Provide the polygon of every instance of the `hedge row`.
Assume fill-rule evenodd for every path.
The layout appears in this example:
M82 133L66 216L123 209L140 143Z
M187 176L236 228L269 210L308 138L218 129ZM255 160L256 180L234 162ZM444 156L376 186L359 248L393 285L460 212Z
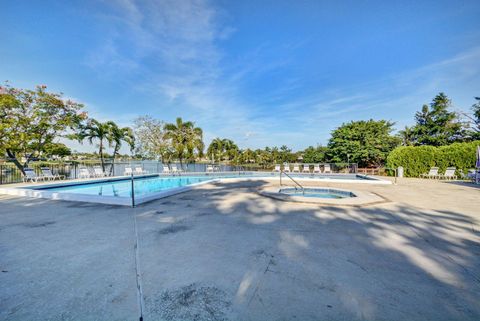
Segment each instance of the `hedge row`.
M435 166L440 168L440 173L444 172L447 167L457 167L457 174L460 169L465 173L470 169L475 167L476 157L476 148L480 145L480 141L465 143L455 143L450 145L438 147L428 146L404 146L394 149L387 158L387 167L392 168L396 168L400 166L404 167L404 176L409 177L416 177L428 172L430 168Z

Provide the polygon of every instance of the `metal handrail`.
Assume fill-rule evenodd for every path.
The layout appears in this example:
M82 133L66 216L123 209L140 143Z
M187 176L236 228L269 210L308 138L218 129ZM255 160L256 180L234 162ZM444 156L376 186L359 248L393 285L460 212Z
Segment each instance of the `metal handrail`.
M398 178L397 172L397 168L391 168L385 167L386 170L393 170L394 172L394 185L398 184L397 183L397 176Z
M282 186L282 173L284 174L297 185L299 186L302 191L302 195L303 193L304 195L305 191L304 187L289 175L285 172L282 169L280 172L280 186ZM297 188L298 187L294 186L295 190L297 190Z

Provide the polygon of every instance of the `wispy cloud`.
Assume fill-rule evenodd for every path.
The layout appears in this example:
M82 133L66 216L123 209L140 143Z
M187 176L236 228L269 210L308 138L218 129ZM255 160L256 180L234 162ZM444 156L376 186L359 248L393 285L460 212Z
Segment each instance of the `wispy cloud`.
M133 74L131 88L157 98L165 108L147 111L162 118L166 114L170 117L174 114L197 121L205 130L207 140L219 136L237 139L242 146L261 147L268 145L290 144L299 148L318 143L326 143L330 131L342 122L357 118L382 118L398 120L399 128L412 120L414 111L424 103L428 103L438 91L446 91L461 105L467 103L464 96L466 83L472 91L475 83L480 82L480 48L474 48L441 61L377 79L339 85L333 87L306 88L302 78L293 74L279 82L279 86L256 96L244 96L243 87L254 81L268 81L268 75L290 66L292 62L287 53L306 44L307 40L296 43L287 43L281 48L283 55L269 56L268 52L274 52L268 43L261 44L226 64L222 43L235 35L236 29L228 24L228 14L209 1L199 0L176 1L172 0L154 1L115 0L106 2L110 10L99 18L108 21L112 26L102 45L91 52L87 58L88 65L102 74L117 79Z

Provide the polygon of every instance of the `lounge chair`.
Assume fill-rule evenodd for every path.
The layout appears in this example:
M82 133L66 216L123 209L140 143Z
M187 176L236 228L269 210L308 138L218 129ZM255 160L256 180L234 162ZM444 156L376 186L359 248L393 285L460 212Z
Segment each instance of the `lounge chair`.
M25 174L23 178L23 182L27 182L29 181L34 182L38 182L39 180L43 180L46 178L41 175L37 175L33 169L29 168L24 168L24 172Z
M293 171L291 172L295 173L299 173L300 172L299 165L297 164L295 164L293 168Z
M321 173L320 165L319 164L315 164L314 166L313 173Z
M455 175L456 169L456 167L448 167L445 172L444 174L440 174L439 173L438 178L443 179L457 179L457 176Z
M135 172L133 173L138 174L145 174L149 173L146 171L141 167L137 166L136 168L135 166Z
M281 170L281 165L275 165L275 168L271 171L274 172L280 172Z
M90 178L91 176L90 172L89 172L88 168L81 168L80 167L79 172L78 178Z
M285 164L284 167L283 172L289 172L290 173L291 172L289 164Z
M214 168L213 165L207 165L206 170L208 172L214 172Z
M183 172L183 170L179 168L178 169L176 165L172 165L172 172L175 173L179 173Z
M324 169L323 173L332 173L331 169L330 164L326 164L324 165Z
M469 169L467 175L464 175L464 178L471 180L474 183L478 183L480 180L480 169Z
M304 164L303 167L303 171L301 172L306 173L310 173L310 169L308 164Z
M439 176L438 172L439 168L437 167L431 167L431 168L428 173L422 174L419 176L422 178L438 178Z
M163 165L163 169L162 173L168 174L172 172L171 171L169 167L167 166L169 165Z
M107 176L105 172L103 171L101 167L97 167L97 166L93 168L94 172L94 177L103 177Z
M58 179L60 180L65 178L65 175L53 174L51 169L47 167L41 167L42 175L45 178L43 179L52 180Z
M130 167L125 167L124 174L126 176L131 176L133 173L132 168Z

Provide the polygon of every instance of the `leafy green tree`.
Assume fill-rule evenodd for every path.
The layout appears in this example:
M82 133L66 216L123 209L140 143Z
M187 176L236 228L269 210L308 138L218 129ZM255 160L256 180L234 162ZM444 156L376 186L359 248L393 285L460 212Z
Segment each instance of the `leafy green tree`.
M45 156L50 157L54 156L63 157L68 156L72 154L71 149L66 146L65 144L61 143L46 143L43 150Z
M457 113L448 110L451 106L451 100L443 93L439 93L432 101L430 106L424 104L421 110L415 114L416 125L412 128L414 139L416 145L425 145L440 146L463 140L463 136L462 125L458 118Z
M279 150L279 160L282 162L294 162L296 159L296 157L292 154L292 150L285 145L282 145Z
M134 119L134 133L137 153L145 157L159 159L164 163L170 162L171 158L174 153L170 143L169 139L165 137L165 129L164 131L165 124L163 121L155 119L149 116L142 116Z
M66 135L68 131L76 131L87 117L86 113L82 111L83 105L72 101L63 99L62 94L46 92L46 86L37 86L35 90L17 89L7 85L0 88L0 151L4 152L23 173L30 160L40 155L44 150L46 144L52 143L54 139ZM21 163L21 158L25 159L25 162Z
M308 148L303 151L303 159L304 163L318 163L325 162L326 160L326 156L328 149L327 147L322 146L312 147L314 146L309 146Z
M468 118L470 129L469 134L473 139L474 140L480 140L480 97L474 97L477 102L471 106L472 113L471 115L466 113L464 115Z
M337 162L353 162L358 163L360 167L367 166L379 166L383 164L389 152L395 148L399 143L399 138L391 135L394 123L384 120L376 121L371 119L367 121L353 121L342 125L333 131L328 144L329 154L332 161Z
M165 134L165 138L169 139L173 148L175 157L177 157L181 165L183 165L183 160L194 160L195 158L194 151L196 150L199 157L203 156L204 145L203 140L203 132L201 128L195 127L194 123L190 121L184 122L179 116L174 123L169 123L164 125Z

